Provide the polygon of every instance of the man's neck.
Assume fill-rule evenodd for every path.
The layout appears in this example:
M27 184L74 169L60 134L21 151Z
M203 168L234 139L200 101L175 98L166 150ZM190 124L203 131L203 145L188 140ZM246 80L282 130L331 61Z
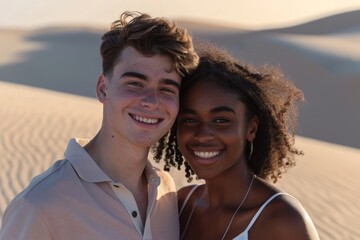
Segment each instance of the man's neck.
M123 141L102 135L100 131L84 148L85 149L102 170L115 182L120 182L126 187L130 189L136 189L142 180L147 160L149 148L136 146L126 141Z
M137 146L126 141L121 141L118 139L114 139L112 136L108 137L102 135L100 131L84 148L103 171L115 182L120 183L126 187L133 195L138 206L143 223L145 223L148 203L148 191L147 187L148 185L145 170L148 160L148 156L149 148Z

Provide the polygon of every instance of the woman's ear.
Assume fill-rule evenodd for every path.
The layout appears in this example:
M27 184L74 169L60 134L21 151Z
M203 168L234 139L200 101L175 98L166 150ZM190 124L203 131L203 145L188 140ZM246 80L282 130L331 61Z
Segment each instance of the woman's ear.
M254 140L256 136L257 130L259 124L259 120L258 116L255 115L249 122L248 125L247 131L247 135L246 140L250 142Z
M101 74L98 79L96 88L96 92L98 100L102 103L104 103L106 99L107 94L106 91L106 77L102 74Z

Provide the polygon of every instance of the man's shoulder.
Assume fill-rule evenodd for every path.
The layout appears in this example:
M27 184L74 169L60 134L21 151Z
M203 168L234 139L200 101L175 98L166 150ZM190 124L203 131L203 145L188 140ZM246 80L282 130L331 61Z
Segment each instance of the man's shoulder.
M159 178L161 187L163 188L167 188L169 192L170 191L175 191L176 189L175 183L172 177L169 172L163 170L155 166L153 166L153 168L156 174Z
M59 180L65 178L66 174L70 169L70 165L66 159L56 161L53 165L43 172L36 176L32 179L27 187L14 198L12 202L16 202L22 200L36 204L40 203L46 199L51 198L53 194L60 193L56 190L58 184L60 184Z
M153 166L153 168L156 173L160 178L161 179L171 179L172 181L172 178L170 174L169 173L169 172L163 170L156 166Z

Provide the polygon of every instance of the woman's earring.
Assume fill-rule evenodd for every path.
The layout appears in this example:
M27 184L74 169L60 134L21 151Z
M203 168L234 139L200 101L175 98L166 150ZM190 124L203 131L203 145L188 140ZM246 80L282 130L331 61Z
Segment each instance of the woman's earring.
M250 144L250 151L248 159L250 160L252 156L253 152L253 141L251 141Z

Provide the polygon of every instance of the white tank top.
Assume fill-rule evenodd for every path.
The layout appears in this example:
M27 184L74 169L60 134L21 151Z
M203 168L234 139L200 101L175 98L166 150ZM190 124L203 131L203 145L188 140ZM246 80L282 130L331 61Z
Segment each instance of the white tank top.
M235 240L248 240L248 233L251 228L263 210L272 200L281 195L286 195L290 196L289 194L282 192L280 192L273 195L268 199L262 205L251 220L250 222L244 231L234 238L232 239ZM194 192L200 185L195 185L190 191L184 201L179 213L179 217L180 216L184 209L189 199ZM188 223L187 223L185 228L187 228ZM188 222L190 220L189 218Z

